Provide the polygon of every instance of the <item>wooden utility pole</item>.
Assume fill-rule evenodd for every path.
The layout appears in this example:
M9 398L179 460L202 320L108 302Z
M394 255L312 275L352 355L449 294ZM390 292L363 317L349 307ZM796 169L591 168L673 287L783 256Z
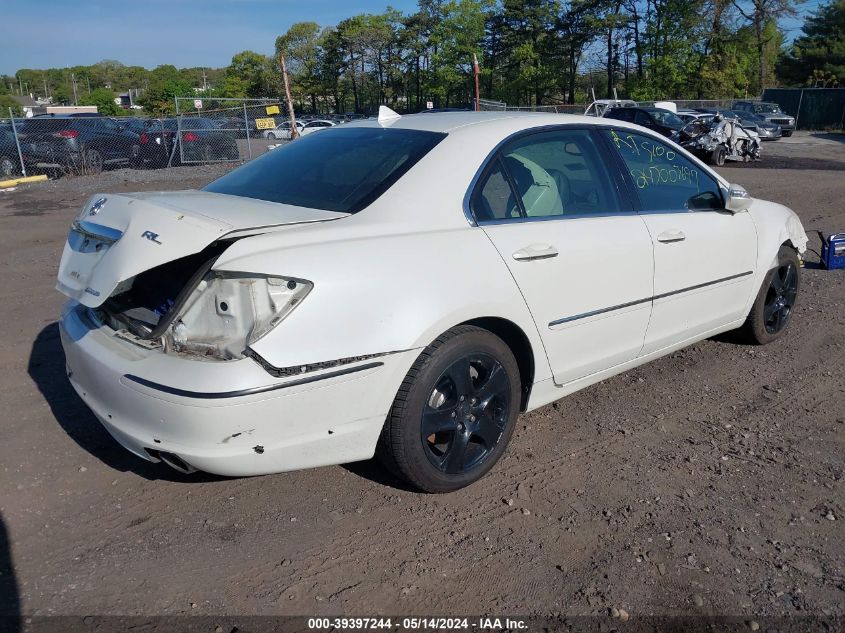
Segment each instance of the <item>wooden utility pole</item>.
M294 110L292 98L290 90L289 81L284 55L280 51L279 56L279 63L283 78L290 128L290 136L291 140L296 139L299 135L297 130Z
M479 79L480 71L477 57L474 53L474 70L475 92L475 110L480 112L480 98Z

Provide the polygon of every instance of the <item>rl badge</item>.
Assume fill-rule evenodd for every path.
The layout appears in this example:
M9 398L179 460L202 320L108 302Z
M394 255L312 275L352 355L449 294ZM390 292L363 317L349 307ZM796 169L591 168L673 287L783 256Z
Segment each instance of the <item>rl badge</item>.
M158 239L159 235L151 231L144 231L142 234L142 238L145 238L157 244L162 244Z

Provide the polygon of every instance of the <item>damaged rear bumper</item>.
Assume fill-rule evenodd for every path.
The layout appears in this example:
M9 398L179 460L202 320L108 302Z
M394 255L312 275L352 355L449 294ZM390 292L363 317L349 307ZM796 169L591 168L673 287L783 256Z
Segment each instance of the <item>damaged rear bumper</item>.
M362 460L372 457L382 427L398 387L416 357L416 350L388 354L337 368L284 378L274 378L251 358L222 362L191 360L139 347L117 336L110 328L96 324L83 306L71 302L59 322L70 383L110 434L126 449L145 460L158 461L160 455L175 456L190 468L226 476L250 476Z

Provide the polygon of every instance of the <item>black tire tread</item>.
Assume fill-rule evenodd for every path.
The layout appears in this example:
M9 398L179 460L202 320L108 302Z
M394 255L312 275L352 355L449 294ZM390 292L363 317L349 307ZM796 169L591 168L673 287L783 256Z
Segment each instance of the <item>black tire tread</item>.
M376 451L376 457L387 470L396 477L409 483L420 489L425 490L425 485L416 477L407 457L399 433L404 417L411 390L416 382L418 376L432 360L437 351L452 340L465 335L479 333L495 337L496 336L484 328L468 325L460 325L447 330L422 351L409 370L400 386L379 438Z
M765 306L765 296L768 290L772 277L776 269L772 269L766 274L746 320L740 329L740 335L744 341L751 344L762 345L772 342L781 336L786 331L786 327L773 335L766 332L763 320L763 313ZM782 245L778 252L778 262L785 258L793 259L796 267L796 271L799 276L798 289L800 293L800 261L796 251L790 246Z

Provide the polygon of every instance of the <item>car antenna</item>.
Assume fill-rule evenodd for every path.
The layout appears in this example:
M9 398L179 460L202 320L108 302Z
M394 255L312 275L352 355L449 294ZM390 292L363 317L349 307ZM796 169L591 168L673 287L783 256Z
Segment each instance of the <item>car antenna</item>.
M384 125L395 121L401 118L401 115L396 112L388 107L383 105L379 106L378 120L379 124Z

